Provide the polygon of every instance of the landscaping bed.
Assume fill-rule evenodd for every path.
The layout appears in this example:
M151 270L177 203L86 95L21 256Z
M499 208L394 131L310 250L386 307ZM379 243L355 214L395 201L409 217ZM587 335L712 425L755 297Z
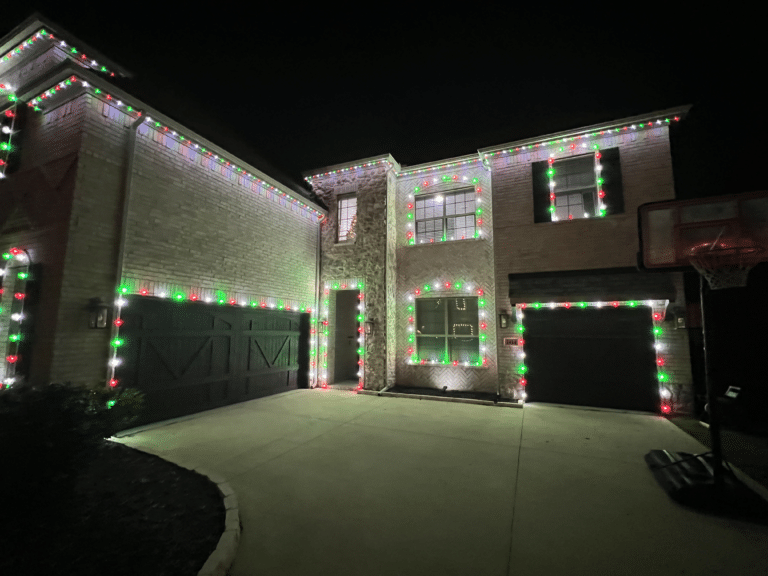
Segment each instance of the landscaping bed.
M0 515L0 531L5 551L0 558L0 573L17 576L38 574L92 576L183 576L196 575L216 546L224 529L225 511L221 496L215 484L205 477L157 457L120 444L105 440L91 452L76 479L74 489L46 502L44 493L38 500L15 503L12 510L6 509Z

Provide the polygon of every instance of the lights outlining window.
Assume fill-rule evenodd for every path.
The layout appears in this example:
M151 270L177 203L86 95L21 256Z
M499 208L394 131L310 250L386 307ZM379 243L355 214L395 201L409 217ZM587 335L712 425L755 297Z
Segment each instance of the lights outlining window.
M415 352L417 357L431 363L471 365L481 365L480 352L480 335L478 297L450 297L448 298L420 298L416 300L416 325L415 330L416 348Z
M476 226L476 193L473 189L449 193L422 195L415 197L415 209L416 243L431 243L450 240L459 240L477 237Z
M357 218L356 214L357 204L357 199L355 195L348 195L344 196L340 196L338 202L338 242L354 240L356 236Z
M549 180L552 221L567 220L605 215L598 197L601 191L598 178L601 167L599 163L598 153L555 160L550 157L548 174Z

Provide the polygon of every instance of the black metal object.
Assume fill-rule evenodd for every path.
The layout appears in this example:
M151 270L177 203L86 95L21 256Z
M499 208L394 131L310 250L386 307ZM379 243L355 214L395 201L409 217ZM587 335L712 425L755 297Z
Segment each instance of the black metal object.
M710 362L707 346L705 279L701 275L699 291L700 296L705 378L709 410L709 428L712 448L710 452L694 455L687 453L662 450L652 450L645 455L645 460L659 483L672 498L682 504L710 512L737 517L768 524L768 503L737 479L729 467L725 469L723 460L720 430L720 407L711 377Z
M683 505L716 514L724 515L768 525L768 503L742 483L730 469L726 470L722 467L722 462L717 462L711 451L695 455L684 452L672 452L665 450L653 450L645 455L645 460L657 480L671 498ZM714 471L719 465L721 471L716 482Z
M189 303L149 298L133 298L121 313L124 321L120 334L126 343L120 354L124 362L115 370L122 386L137 388L145 393L147 408L140 424L168 419L306 386L309 361L309 315L293 312Z

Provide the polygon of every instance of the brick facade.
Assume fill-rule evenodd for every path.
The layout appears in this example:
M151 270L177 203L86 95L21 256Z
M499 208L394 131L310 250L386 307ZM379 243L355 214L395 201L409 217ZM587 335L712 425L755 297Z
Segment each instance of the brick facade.
M0 244L24 246L43 268L29 379L97 384L104 381L112 331L88 329L89 299L113 302L118 284L128 293L167 298L180 291L209 301L223 295L228 302L313 311L313 326L311 385L335 382L332 334L338 289L360 289L363 320L374 323L372 333L360 335L363 359L360 384L371 391L394 385L483 392L509 397L521 396L520 378L513 376L520 360L503 339L515 336L515 302L509 299L509 275L634 268L638 249L637 208L644 203L675 198L667 124L592 133L589 142L603 150L618 148L623 189L623 212L600 218L534 223L532 164L555 153L558 159L584 153L584 144L572 137L572 146L521 146L516 150L486 149L472 155L413 167L402 167L390 156L344 164L308 178L314 193L327 205L327 218L320 224L324 209L291 190L109 84L109 78L78 66L60 46L42 39L20 57L0 63L0 79L24 92L27 101L66 78L80 78L52 94L39 114L27 108L17 165L7 183L0 184ZM425 285L434 297L476 297L485 303L479 313L480 366L423 362L418 356L411 310ZM420 244L413 242L413 202L422 194L444 194L461 190L474 191L479 237ZM663 322L666 368L675 406L686 408L693 397L687 331L672 329L671 319ZM338 196L357 195L356 238L337 242ZM680 277L674 275L674 307L685 306ZM588 300L595 294L586 286L571 297ZM137 123L136 109L155 118ZM647 297L638 281L637 300ZM509 317L508 327L501 328L500 315Z

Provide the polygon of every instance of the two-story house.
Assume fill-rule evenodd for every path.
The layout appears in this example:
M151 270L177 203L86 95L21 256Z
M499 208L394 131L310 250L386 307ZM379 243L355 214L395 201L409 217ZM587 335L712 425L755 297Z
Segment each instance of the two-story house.
M669 131L687 110L686 106L478 150L465 156L403 167L389 154L306 172L309 189L288 184L131 94L129 73L54 24L33 16L0 40L0 67L5 123L0 205L0 241L6 256L0 329L14 338L6 343L4 388L24 379L138 387L147 392L156 420L300 387L327 387L352 382L355 388L376 392L391 387L482 393L515 401L529 400L657 411L688 408L691 381L687 334L670 321L683 300L680 274L645 274L636 269L638 205L674 197Z

